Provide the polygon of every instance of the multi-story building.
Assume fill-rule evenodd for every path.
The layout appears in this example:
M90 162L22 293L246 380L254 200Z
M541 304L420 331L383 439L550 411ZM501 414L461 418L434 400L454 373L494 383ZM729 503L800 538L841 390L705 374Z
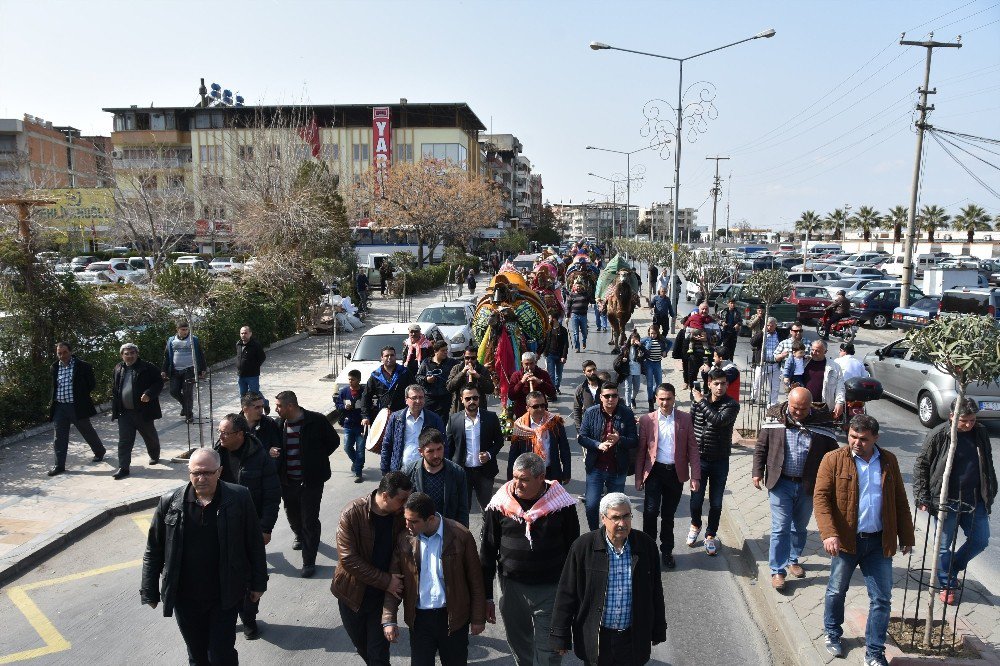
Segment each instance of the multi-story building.
M536 227L541 214L542 204L542 186L540 174L533 174L531 162L523 153L523 146L514 134L485 134L480 136L480 149L483 160L483 174L495 184L501 195L501 205L505 211L508 219L497 226L503 227L508 226L529 230Z
M110 176L108 160L110 151L110 136L83 136L78 129L68 126L56 126L51 122L25 114L24 119L0 119L0 182L25 189L54 188L94 188L110 186Z
M640 224L647 234L651 225L653 234L653 239L658 241L669 242L672 234L673 216L673 203L654 202L650 207L642 209L640 213ZM696 223L697 217L697 210L692 208L679 209L678 224L679 242L687 242L690 238L691 232L699 230Z
M328 164L333 173L339 174L342 188L359 181L363 173L384 155L390 163L430 157L449 160L468 169L471 178L480 172L479 138L485 127L466 103L410 104L403 98L398 105L318 105L293 111L309 119L306 127L283 127L271 145L253 145L261 142L260 118L271 118L292 110L275 106L200 105L193 107L112 107L103 109L114 115L112 137L115 170L135 168L151 170L146 179L154 189L183 188L193 194L199 216L196 242L203 247L225 241L231 215L222 204L212 200L211 193L237 175L235 167L250 150L275 150L277 145L289 145L302 156L314 155Z
M559 223L567 232L570 239L578 239L592 237L602 241L615 237L628 237L634 235L639 219L639 210L637 206L629 207L625 204L611 203L586 203L582 204L560 203L552 205L553 211Z

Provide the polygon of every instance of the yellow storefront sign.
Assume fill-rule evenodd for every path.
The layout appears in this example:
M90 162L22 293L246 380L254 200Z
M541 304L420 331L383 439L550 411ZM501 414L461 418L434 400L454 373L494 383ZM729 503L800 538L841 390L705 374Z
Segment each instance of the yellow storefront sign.
M95 228L98 232L105 231L110 227L114 209L114 198L111 188L58 188L32 191L33 195L58 201L54 204L35 207L32 213L33 219L40 224L61 229L65 231L78 229L82 226Z

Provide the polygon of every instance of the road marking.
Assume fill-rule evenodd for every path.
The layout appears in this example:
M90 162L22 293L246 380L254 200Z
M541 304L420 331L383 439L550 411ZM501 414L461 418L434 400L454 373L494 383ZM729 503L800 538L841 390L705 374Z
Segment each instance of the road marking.
M22 614L39 636L45 646L0 656L0 664L8 664L69 650L72 644L65 639L30 597L27 593L32 590L54 586L87 578L137 567L142 564L142 559L129 561L68 575L9 588L7 594L13 604ZM153 513L131 517L134 523L144 535L148 532Z

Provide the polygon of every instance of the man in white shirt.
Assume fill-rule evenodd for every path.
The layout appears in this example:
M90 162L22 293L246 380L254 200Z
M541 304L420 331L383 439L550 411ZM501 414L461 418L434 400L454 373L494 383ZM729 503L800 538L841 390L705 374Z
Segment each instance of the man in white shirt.
M843 378L845 382L850 379L856 377L869 377L869 374L860 360L855 357L855 348L853 343L846 342L840 344L840 355L834 362L842 369Z
M426 398L424 388L416 384L412 384L405 389L406 407L391 414L386 424L381 453L381 468L383 475L390 471L399 471L416 461L420 460L419 445L419 437L424 428L432 428L439 431L444 431L444 425L439 416L432 411L424 408Z
M699 451L690 414L675 408L675 388L667 382L657 387L655 395L658 409L639 418L639 446L636 459L635 482L637 490L645 490L642 530L655 541L657 534L657 519L660 519L661 559L664 567L672 569L676 566L672 553L674 543L673 528L674 516L683 492L683 484L690 479L691 490L696 491L700 485L701 469Z
M468 386L461 391L461 399L464 409L450 416L446 433L447 440L446 453L451 461L464 468L468 490L468 503L470 506L473 492L482 511L493 496L493 483L499 472L496 457L505 443L498 417L483 406L483 399L476 386Z

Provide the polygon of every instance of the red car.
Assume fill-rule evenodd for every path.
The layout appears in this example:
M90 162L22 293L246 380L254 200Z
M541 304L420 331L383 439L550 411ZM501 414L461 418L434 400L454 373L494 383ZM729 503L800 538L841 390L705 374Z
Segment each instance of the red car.
M821 319L825 309L832 301L829 297L829 291L823 287L803 285L795 285L792 290L790 295L783 300L796 305L798 309L798 316L800 321L812 321Z

